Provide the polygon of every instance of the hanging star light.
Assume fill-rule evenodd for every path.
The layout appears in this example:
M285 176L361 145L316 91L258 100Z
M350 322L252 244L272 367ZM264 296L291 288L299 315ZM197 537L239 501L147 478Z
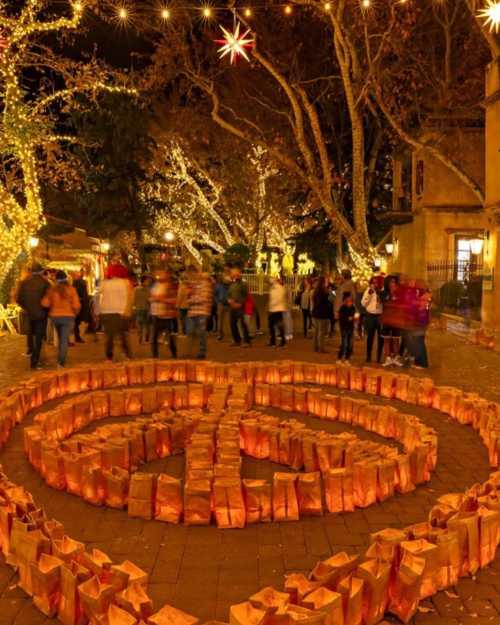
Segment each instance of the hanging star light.
M246 30L243 34L240 34L241 23L239 21L235 27L233 32L230 32L222 26L220 26L224 36L224 39L214 41L220 45L219 54L221 59L225 56L229 54L231 64L234 64L239 56L242 56L245 60L249 61L247 50L253 47L254 43L254 39L248 36L250 33L250 29Z
M498 33L500 29L500 0L487 0L486 5L478 14L480 18L485 20L485 26L489 27L490 32Z

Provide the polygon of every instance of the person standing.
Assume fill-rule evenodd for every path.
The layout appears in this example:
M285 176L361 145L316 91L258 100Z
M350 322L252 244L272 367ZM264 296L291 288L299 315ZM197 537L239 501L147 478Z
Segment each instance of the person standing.
M207 350L207 325L208 319L211 313L213 300L213 282L209 275L201 270L193 268L189 271L188 278L188 310L187 314L188 334L191 335L191 348L196 338L199 340L199 350L196 358L201 360L206 358Z
M407 348L410 356L412 367L419 369L428 368L429 364L427 350L425 341L427 328L430 322L430 311L432 299L431 292L426 288L416 288L416 294L409 312L406 333Z
M335 314L335 308L336 296L335 283L331 280L327 280L328 287L329 315L329 331L328 336L331 338L335 336L335 325L336 321Z
M187 334L187 318L189 305L188 302L188 296L189 294L187 278L184 275L181 279L178 290L177 300L176 304L181 323L182 333L185 337Z
M152 325L152 352L153 358L159 358L159 337L164 333L168 336L169 348L173 358L177 358L177 349L175 335L176 331L175 322L177 315L176 307L178 286L171 275L166 271L157 271L156 280L151 289L150 297Z
M341 273L341 280L336 290L335 302L334 309L335 319L338 319L338 312L344 301L344 294L349 293L352 297L354 302L356 301L357 293L356 286L352 279L352 275L350 269L344 269Z
M228 311L228 285L224 275L219 275L217 278L214 290L214 297L217 310L217 337L219 341L222 341L224 337L224 331L225 321Z
M49 309L49 316L52 322L58 337L58 367L65 367L70 336L76 325L76 319L81 309L81 301L78 293L75 287L68 284L68 275L63 271L57 271L55 275L56 285L50 287L43 297L41 302L44 307Z
M381 333L383 341L385 356L384 367L388 367L392 365L403 366L402 362L399 355L400 350L402 319L404 312L404 303L401 297L399 285L395 277L390 277L388 281L387 287L382 296L383 309L382 316L382 328Z
M134 298L133 309L138 333L139 343L149 342L151 321L150 318L150 278L145 275L141 277L140 283L134 289Z
M250 347L250 338L248 329L244 317L244 303L248 293L248 286L243 282L241 268L235 266L231 271L231 275L232 281L228 290L228 302L230 309L230 322L233 341L232 346L240 346L242 341L239 329L239 325L241 325L243 336L243 347Z
M41 301L49 287L49 282L42 277L43 271L42 267L38 262L34 262L31 268L31 274L20 283L16 299L18 304L23 310L27 317L27 343L31 369L36 369L40 368L40 358L43 342L46 335L47 317L47 310L42 306Z
M255 301L251 293L248 291L243 307L244 317L244 322L249 331L249 335L252 337L250 327L251 329L251 321L254 315L255 309Z
M361 304L366 311L364 321L367 336L366 349L366 362L371 364L373 347L375 336L377 336L377 363L381 362L383 346L383 340L381 334L381 326L380 321L383 309L380 291L377 287L377 279L372 277L367 288L363 294Z
M76 343L84 343L84 341L81 337L80 326L82 322L89 323L90 304L87 284L84 278L81 270L73 274L73 286L76 290L80 303L80 309L75 318L74 334Z
M308 335L308 330L310 330L312 326L311 307L312 288L309 278L304 278L300 291L297 296L297 302L301 309L303 324L303 333L305 339Z
M122 350L126 358L131 358L131 353L128 338L128 327L131 315L133 292L127 268L118 262L109 266L106 278L101 282L98 297L96 303L96 308L101 320L106 338L105 347L105 353L107 360L112 361L114 354L114 344L116 336L120 338Z
M350 365L350 358L353 352L353 347L354 327L356 312L352 295L347 292L344 295L344 301L338 312L338 317L341 336L341 343L338 355L338 362L343 362L348 365Z
M275 347L276 345L276 328L279 328L281 342L280 343L280 347L285 347L286 345L285 329L284 324L284 314L287 309L287 298L286 289L279 278L273 278L269 294L269 307L268 305L269 317L268 321L270 336L270 341L269 345Z
M314 340L313 347L315 352L322 353L328 353L325 347L325 338L328 332L329 318L329 303L328 299L329 295L328 284L326 278L322 276L318 278L312 297L312 312L314 331Z

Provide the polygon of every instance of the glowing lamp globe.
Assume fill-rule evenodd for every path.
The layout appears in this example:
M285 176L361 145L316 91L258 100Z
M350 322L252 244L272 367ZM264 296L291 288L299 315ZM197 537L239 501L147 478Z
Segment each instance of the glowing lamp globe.
M470 241L470 249L472 254L477 256L481 254L483 249L484 239L479 238L475 238Z
M175 236L173 232L168 231L168 232L165 233L164 237L167 242L173 242L175 238Z
M35 248L38 247L39 243L39 238L34 236L31 236L29 240L29 244L31 248Z

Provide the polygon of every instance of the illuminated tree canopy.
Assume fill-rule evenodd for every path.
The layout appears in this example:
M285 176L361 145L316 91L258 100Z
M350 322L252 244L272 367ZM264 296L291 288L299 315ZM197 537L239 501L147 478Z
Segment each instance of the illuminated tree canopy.
M99 0L23 0L18 3L0 2L0 83L2 148L0 244L0 282L43 222L42 184L67 187L89 174L81 166L81 155L92 155L92 167L100 163L99 138L87 149L70 117L73 110L99 111L101 91L136 97L154 111L155 123L145 128L155 147L139 164L145 175L131 181L133 195L144 203L144 216L136 220L135 231L157 240L168 226L194 255L204 245L218 252L241 240L257 252L263 247L291 238L309 216L325 215L329 237L367 272L372 264L378 233L374 226L377 209L389 206L391 157L398 146L427 151L453 172L484 204L484 189L439 134L426 132L433 118L475 118L482 124L484 69L490 59L500 55L500 3L496 0L339 0L329 3L312 0L294 0L288 12L277 6L253 11L236 5L221 12L195 5L157 10L144 1L128 6ZM92 36L88 14L105 26L133 32L134 41L124 53L130 66L141 56L142 70L126 72L103 63L98 40L96 52L78 56L69 41L83 31ZM245 54L221 59L217 45L222 26L229 35L238 23L245 36ZM96 193L111 192L104 175ZM112 222L114 207L105 218Z

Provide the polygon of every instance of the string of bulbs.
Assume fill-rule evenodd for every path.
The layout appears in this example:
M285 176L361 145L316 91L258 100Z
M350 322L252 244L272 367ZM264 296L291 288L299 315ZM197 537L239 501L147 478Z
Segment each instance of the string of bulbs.
M484 22L486 28L493 32L498 33L500 30L500 0L484 0L483 8L479 9L477 14ZM177 10L193 11L199 14L201 18L207 20L212 18L219 12L227 11L234 14L235 7L221 6L216 6L208 3L197 6L193 5L175 6ZM256 10L261 10L278 9L286 16L291 16L294 10L293 4L285 3L281 4L280 3L269 6L262 5L251 7L247 6L239 9L245 18L251 18ZM116 18L119 22L126 23L133 17L134 9L130 8L127 4L119 4L116 8ZM165 5L159 8L159 15L162 20L166 22L171 18L174 7L169 5ZM375 0L357 0L357 1L362 12L368 12L373 8ZM326 0L322 5L325 12L329 12L333 5L332 1ZM398 4L404 5L408 4L408 0L394 0Z
M203 19L209 19L215 16L219 12L225 11L234 13L235 7L221 6L217 6L210 4L204 4L199 6L187 5L175 5L176 10L194 11L200 15ZM245 18L251 18L255 11L262 10L277 9L287 16L291 16L295 8L290 4L284 3L282 4L274 4L271 6L264 6L244 7L238 9ZM116 18L122 22L128 22L133 16L134 10L125 4L121 4L116 7ZM159 9L159 15L161 19L165 21L169 20L172 16L173 7L165 5ZM369 10L373 4L373 0L358 0L360 8L365 11ZM327 0L323 5L324 12L329 12L332 8L332 2ZM400 4L406 4L408 0L396 0Z

